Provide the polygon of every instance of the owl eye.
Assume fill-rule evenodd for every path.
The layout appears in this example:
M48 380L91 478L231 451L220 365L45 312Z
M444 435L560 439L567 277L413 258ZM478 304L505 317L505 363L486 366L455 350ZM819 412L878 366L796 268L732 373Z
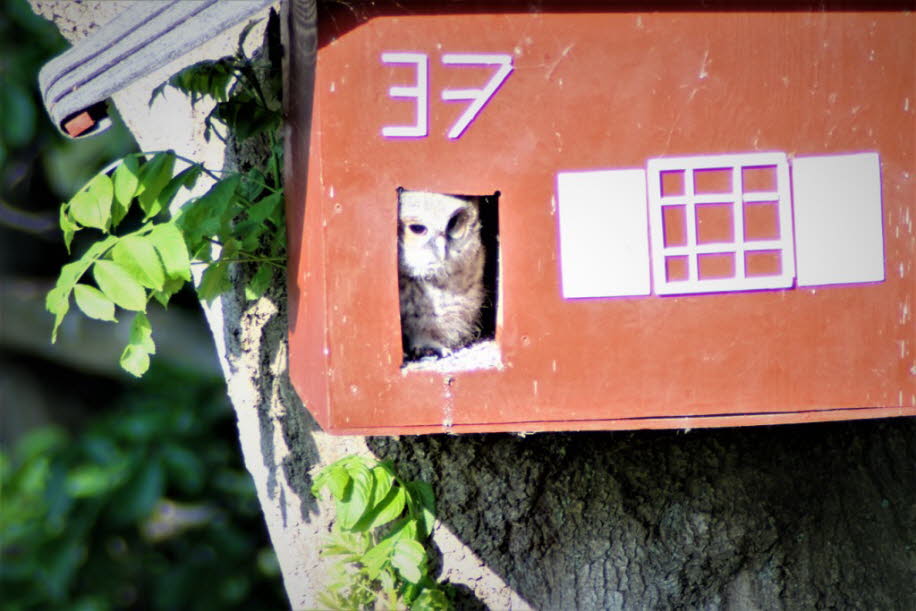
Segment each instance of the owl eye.
M464 211L459 211L450 218L446 228L446 232L450 238L455 238L460 237L466 222L466 215Z
M409 224L408 229L414 234L420 236L424 235L427 231L427 226L420 224Z

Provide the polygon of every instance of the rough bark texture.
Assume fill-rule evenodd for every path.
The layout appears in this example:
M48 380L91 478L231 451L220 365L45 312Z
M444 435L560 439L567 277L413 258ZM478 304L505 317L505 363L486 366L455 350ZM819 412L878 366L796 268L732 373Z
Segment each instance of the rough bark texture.
M372 438L368 445L378 455L395 460L414 475L436 482L440 518L521 596L535 607L547 609L658 608L857 608L912 609L916 599L916 420L901 419L834 424L681 432L548 434L525 438L502 435L390 439Z
M441 436L362 439L331 437L320 432L291 387L288 377L286 295L282 282L258 302L246 303L239 289L205 308L238 418L242 450L255 481L293 608L314 608L325 570L317 552L332 517L309 493L313 469L351 452L368 452L393 461L406 477L422 477L436 487L440 521L434 536L440 574L458 587L459 608L523 609L713 608L742 609L851 608L916 609L916 419L758 428L663 432ZM126 91L115 101L143 149L171 148L220 168L226 161L225 150L202 140L203 107L192 111L181 95L169 93L148 109L149 91L182 66L173 64ZM59 3L33 0L36 11L54 21L75 41L111 16L114 2ZM228 32L182 64L232 52L238 31Z

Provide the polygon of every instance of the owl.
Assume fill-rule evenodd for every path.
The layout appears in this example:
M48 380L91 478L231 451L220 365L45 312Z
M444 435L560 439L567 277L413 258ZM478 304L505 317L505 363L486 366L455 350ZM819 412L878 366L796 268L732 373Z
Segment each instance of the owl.
M479 206L480 198L454 196L436 193L400 190L399 196L398 249L401 322L405 356L409 359L447 355L473 341L479 333L481 309L485 293L483 283L485 253L481 238Z

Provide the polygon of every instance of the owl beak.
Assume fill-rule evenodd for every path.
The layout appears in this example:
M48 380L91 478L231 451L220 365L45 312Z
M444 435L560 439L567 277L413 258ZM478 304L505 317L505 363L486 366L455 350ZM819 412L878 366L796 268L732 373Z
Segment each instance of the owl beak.
M440 261L441 260L445 260L447 248L447 241L445 235L440 235L435 238L434 242L435 246L435 251Z

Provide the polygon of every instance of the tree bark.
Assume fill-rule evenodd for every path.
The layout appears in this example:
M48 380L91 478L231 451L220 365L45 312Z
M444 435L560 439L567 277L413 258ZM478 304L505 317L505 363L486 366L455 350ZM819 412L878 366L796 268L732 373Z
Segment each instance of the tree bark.
M279 283L260 301L246 302L240 287L204 308L238 419L242 453L255 482L293 609L316 608L327 568L317 552L333 518L328 507L309 493L313 470L351 452L391 459L405 476L432 482L437 496L439 522L433 535L438 575L458 587L458 608L545 609L713 608L718 609L873 608L916 609L916 420L911 418L824 424L694 431L543 434L392 437L332 437L320 431L290 385L288 373L286 287ZM134 85L115 98L118 109L143 150L170 148L218 168L229 162L221 144L203 140L204 107L191 108L184 96L171 90L149 107L150 90L187 64L232 53L241 27ZM71 40L78 40L129 2L59 3L31 0L36 11L54 21Z

